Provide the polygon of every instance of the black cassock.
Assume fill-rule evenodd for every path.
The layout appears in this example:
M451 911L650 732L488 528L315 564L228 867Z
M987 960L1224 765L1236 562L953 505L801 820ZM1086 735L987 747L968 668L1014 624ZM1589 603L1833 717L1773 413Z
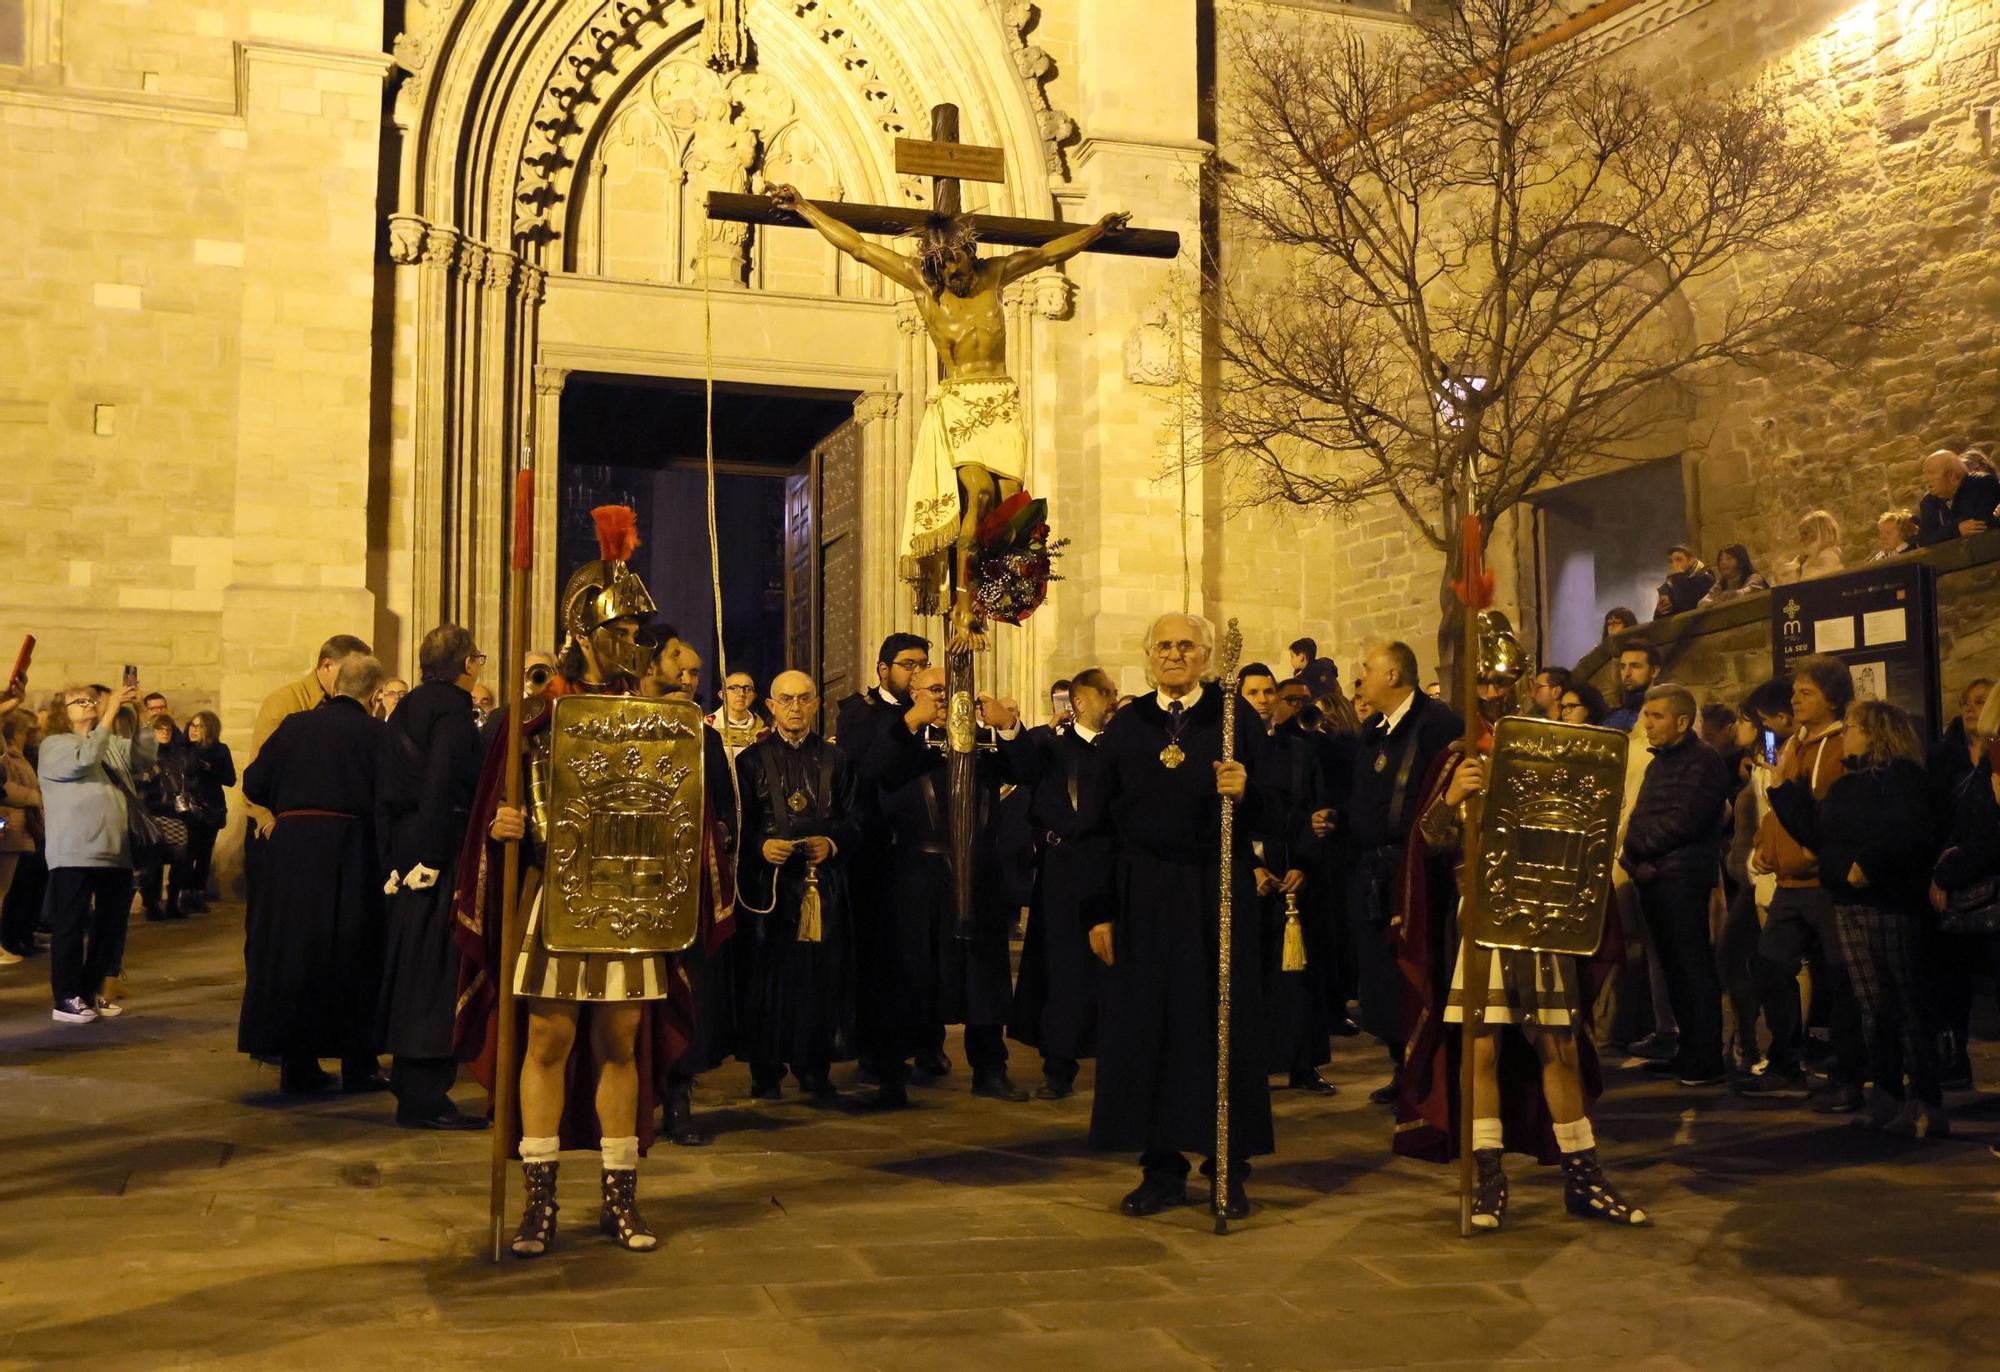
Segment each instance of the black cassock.
M389 898L381 1009L382 1048L399 1057L451 1061L460 957L453 936L452 898L455 887L455 860L461 847L484 756L478 719L469 693L454 682L426 682L413 689L381 729L375 819L385 869L399 874L399 890ZM433 884L422 890L408 888L408 875L420 865L439 874Z
M1288 870L1301 870L1307 883L1299 893L1298 907L1307 963L1301 971L1285 972L1282 965L1284 935L1287 922L1285 897L1278 893L1259 897L1267 1032L1266 1063L1269 1073L1306 1073L1329 1061L1330 1023L1327 1012L1333 968L1330 930L1316 889L1321 844L1311 831L1311 814L1324 804L1318 757L1304 732L1289 721L1273 732L1266 745L1266 779L1283 794L1282 812L1252 836L1262 853L1256 862L1282 881Z
M377 1052L376 1015L381 983L384 916L382 886L385 878L374 837L375 783L381 726L351 697L331 697L314 709L289 716L271 736L244 775L244 796L276 814L276 826L264 850L260 913L246 940L246 978L239 1027L239 1051L262 1057L369 1059Z
M1073 731L1044 731L1033 738L1037 759L1029 813L1040 856L1009 1023L1009 1037L1040 1049L1052 1068L1067 1069L1074 1060L1094 1056L1100 964L1088 945L1088 925L1106 907L1113 867L1113 843L1099 751L1102 736L1089 742Z
M686 976L695 996L696 1018L693 1038L681 1061L667 1066L666 1081L675 1090L687 1085L697 1074L717 1068L733 1054L738 1026L736 948L733 936L711 951L699 939L675 957L676 967ZM717 856L724 862L735 861L737 813L735 771L720 732L703 723L704 777L708 804L719 823L727 850Z
M1119 710L1099 742L1108 811L1115 833L1114 879L1109 904L1115 959L1101 980L1095 1095L1089 1139L1094 1148L1150 1154L1215 1152L1220 801L1213 766L1221 760L1222 700L1219 686L1209 682L1177 726L1153 694ZM1283 797L1267 785L1262 732L1253 710L1238 707L1236 757L1249 770L1250 785L1237 817L1232 930L1231 1155L1242 1158L1269 1153L1274 1148L1265 1048L1258 911L1252 873L1251 834L1283 809ZM1172 743L1179 751L1177 767L1162 759Z
M1008 943L1010 916L995 854L994 819L1001 782L1016 779L1007 751L982 749L977 755L977 834L974 845L975 920L970 938L959 938L951 856L950 793L946 755L928 742L942 740L942 731L928 725L922 739L897 720L875 730L860 773L877 787L880 808L892 836L871 965L863 971L864 987L872 987L889 1058L907 1057L933 1043L936 1025L956 1023L992 1028L995 1045L1008 1013L1011 985ZM1000 1065L973 1061L975 1069Z
M736 1054L763 1076L777 1076L788 1065L802 1078L822 1076L837 1054L845 1056L852 1037L854 950L847 883L849 861L860 843L856 768L840 748L810 733L795 747L775 732L740 753L736 761L743 814L736 944L740 978ZM795 840L823 836L834 844L835 854L817 868L821 931L819 942L798 941L799 916L806 885L804 856L796 856L775 870L762 856L766 839Z

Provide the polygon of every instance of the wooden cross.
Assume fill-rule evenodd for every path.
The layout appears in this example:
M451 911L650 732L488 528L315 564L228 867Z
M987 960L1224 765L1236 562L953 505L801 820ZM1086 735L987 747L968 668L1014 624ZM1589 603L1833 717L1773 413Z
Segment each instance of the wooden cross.
M930 213L960 213L960 181L1004 182L1003 149L958 143L958 108L946 103L932 109L931 140L896 139L896 169L899 173L932 176L932 211L878 205L813 202L827 215L864 233L898 236L923 227ZM1035 248L1076 230L1080 225L1054 221L979 214L969 217L981 243ZM767 196L713 191L707 197L707 214L710 219L766 226L810 228L801 215L777 208ZM1177 258L1180 248L1178 232L1127 227L1105 236L1087 251L1153 258Z

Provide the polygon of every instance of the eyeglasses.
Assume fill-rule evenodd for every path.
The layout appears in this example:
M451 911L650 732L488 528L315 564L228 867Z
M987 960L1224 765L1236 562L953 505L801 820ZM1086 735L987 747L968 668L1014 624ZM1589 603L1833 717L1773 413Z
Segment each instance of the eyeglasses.
M894 660L890 665L908 671L917 671L926 669L931 665L927 657L911 659L899 658Z
M1163 657L1189 657L1206 646L1189 640L1155 642L1152 646L1153 655Z
M67 708L95 707L98 703L94 697L84 697L65 701L64 703Z
M1582 701L1565 701L1560 704L1559 708L1563 713L1576 712L1587 712L1587 707Z
M483 664L488 661L488 655L482 652L475 652L468 655L466 659L467 663L472 663Z

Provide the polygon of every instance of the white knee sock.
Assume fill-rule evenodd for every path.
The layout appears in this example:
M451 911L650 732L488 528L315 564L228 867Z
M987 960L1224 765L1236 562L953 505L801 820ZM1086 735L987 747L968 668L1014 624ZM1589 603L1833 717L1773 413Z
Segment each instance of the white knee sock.
M1595 1147L1594 1131L1587 1117L1581 1117L1570 1124L1557 1123L1553 1126L1559 1150L1565 1154L1579 1153Z
M637 1135L618 1138L604 1137L601 1141L602 1166L606 1170L635 1170L639 1159Z
M560 1145L558 1136L523 1137L520 1144L520 1156L523 1163L550 1162L557 1160Z
M1497 1117L1475 1117L1472 1123L1473 1147L1476 1151L1492 1149L1502 1149L1504 1145L1504 1132L1501 1120Z

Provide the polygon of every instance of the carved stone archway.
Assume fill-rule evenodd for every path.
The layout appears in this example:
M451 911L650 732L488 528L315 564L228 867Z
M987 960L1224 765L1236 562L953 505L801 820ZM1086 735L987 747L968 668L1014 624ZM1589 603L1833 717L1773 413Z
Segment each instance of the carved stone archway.
M820 141L834 148L848 197L922 204L926 187L893 173L892 137L924 127L932 103L958 103L969 134L1007 149L1007 183L990 189L995 212L1046 217L1054 211L1073 125L1043 94L1048 59L1026 41L1034 6L971 0L662 0L413 0L394 56L405 73L394 111L404 142L390 249L398 270L390 595L415 633L441 616L466 624L486 643L500 640L507 500L524 448L549 446L564 369L577 359L543 355L543 319L552 281L579 280L576 247L595 154L611 122L667 60L699 49L708 13L740 12L754 66L726 77L730 87L781 70ZM1022 283L1016 348L1033 356L1035 319L1060 315L1068 299L1062 283ZM922 392L927 383L920 332L905 334L907 360L890 376L855 385L867 394ZM878 468L907 451L899 427L879 443ZM876 402L868 409L906 427L917 406ZM666 281L647 288L660 300L698 288ZM690 351L685 339L662 345L662 354ZM757 304L755 293L737 296L736 309Z

